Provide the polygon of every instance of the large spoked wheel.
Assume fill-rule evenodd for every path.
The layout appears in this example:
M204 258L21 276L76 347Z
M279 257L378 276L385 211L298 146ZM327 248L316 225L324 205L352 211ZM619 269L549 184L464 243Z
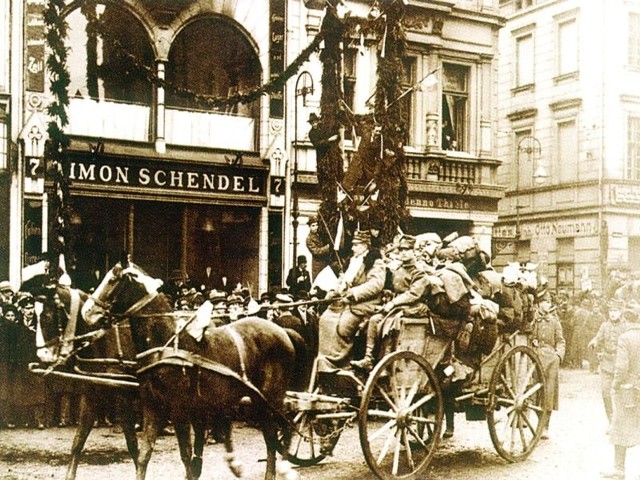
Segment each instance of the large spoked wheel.
M292 413L287 415L295 427L295 431L291 431L291 439L287 447L283 432L279 433L277 450L293 464L304 467L315 465L322 461L326 457L321 452L321 437L326 433L318 431L319 426L315 425L313 414L306 411L302 411Z
M489 398L487 420L492 442L499 455L509 462L521 461L528 457L534 449L542 436L548 415L544 408L545 384L543 366L535 351L526 346L516 346L506 352L494 369L489 386Z
M440 439L443 419L443 397L437 377L433 369L426 359L410 351L401 351L389 354L378 363L371 373L366 384L359 413L359 430L361 446L367 463L374 474L382 480L393 479L408 479L422 478L431 461Z

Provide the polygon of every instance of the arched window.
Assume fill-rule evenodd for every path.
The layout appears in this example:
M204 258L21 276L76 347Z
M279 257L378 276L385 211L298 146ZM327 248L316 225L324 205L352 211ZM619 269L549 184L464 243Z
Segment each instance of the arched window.
M194 21L180 32L171 46L166 72L167 85L166 100L167 106L199 110L207 109L206 103L196 101L198 96L214 98L225 97L238 92L247 92L260 84L261 68L256 51L247 39L234 25L220 18L210 17ZM232 113L254 117L257 113L257 105L239 105L221 109L225 113Z
M98 4L95 14L99 20L95 25L95 29L88 28L90 15L78 8L69 13L67 20L69 26L67 44L69 48L68 67L71 77L69 92L72 97L125 102L150 105L153 97L153 86L150 80L150 75L154 70L154 55L146 32L141 24L131 13L119 6L110 4Z

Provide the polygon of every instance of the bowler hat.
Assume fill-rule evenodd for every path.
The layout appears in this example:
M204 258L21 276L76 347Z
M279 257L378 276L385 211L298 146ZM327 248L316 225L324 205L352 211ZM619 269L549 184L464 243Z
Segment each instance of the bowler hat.
M365 243L369 245L370 245L371 241L371 236L370 232L366 231L359 230L355 232L353 236L352 243Z
M0 282L0 292L11 291L13 291L10 282L7 280L5 280Z
M319 118L317 114L313 112L309 114L308 123L311 123L319 121Z
M223 302L226 301L226 296L225 292L218 290L214 289L209 292L209 300L213 303Z
M241 304L243 303L243 299L241 296L233 294L230 295L226 298L228 305Z

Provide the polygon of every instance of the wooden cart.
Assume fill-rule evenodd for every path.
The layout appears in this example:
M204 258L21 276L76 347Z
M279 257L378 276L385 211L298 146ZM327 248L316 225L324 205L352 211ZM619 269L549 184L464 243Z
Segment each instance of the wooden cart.
M395 349L380 360L365 380L349 371L321 372L317 374L308 392L289 392L286 402L290 417L296 427L288 453L292 462L304 466L319 463L332 450L344 429L357 422L363 454L370 469L379 479L423 479L440 441L444 417L445 395L449 395L447 404L459 411L465 411L467 420L486 420L493 445L500 456L510 462L523 460L531 454L541 437L549 414L543 409L545 388L543 367L535 351L526 345L525 336L518 334L501 336L492 353L482 358L475 368L467 370L467 378L459 384L452 398L449 386L461 369L450 354L453 341L432 335L429 319L405 319Z

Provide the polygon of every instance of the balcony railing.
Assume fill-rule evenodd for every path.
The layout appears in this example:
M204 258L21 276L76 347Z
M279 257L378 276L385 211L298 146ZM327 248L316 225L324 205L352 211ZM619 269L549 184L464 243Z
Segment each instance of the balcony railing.
M168 144L247 151L252 151L256 149L255 139L256 123L254 118L236 115L204 112L200 112L172 109L166 109L165 119L166 123L165 139Z
M467 160L447 158L423 158L409 157L407 160L407 175L409 180L420 180L468 184L473 184L480 183L481 179L480 170L481 166L477 162L477 160Z
M73 135L147 142L149 138L149 123L151 110L149 106L108 101L98 101L81 98L71 98L68 111L69 119L69 124L66 132Z

